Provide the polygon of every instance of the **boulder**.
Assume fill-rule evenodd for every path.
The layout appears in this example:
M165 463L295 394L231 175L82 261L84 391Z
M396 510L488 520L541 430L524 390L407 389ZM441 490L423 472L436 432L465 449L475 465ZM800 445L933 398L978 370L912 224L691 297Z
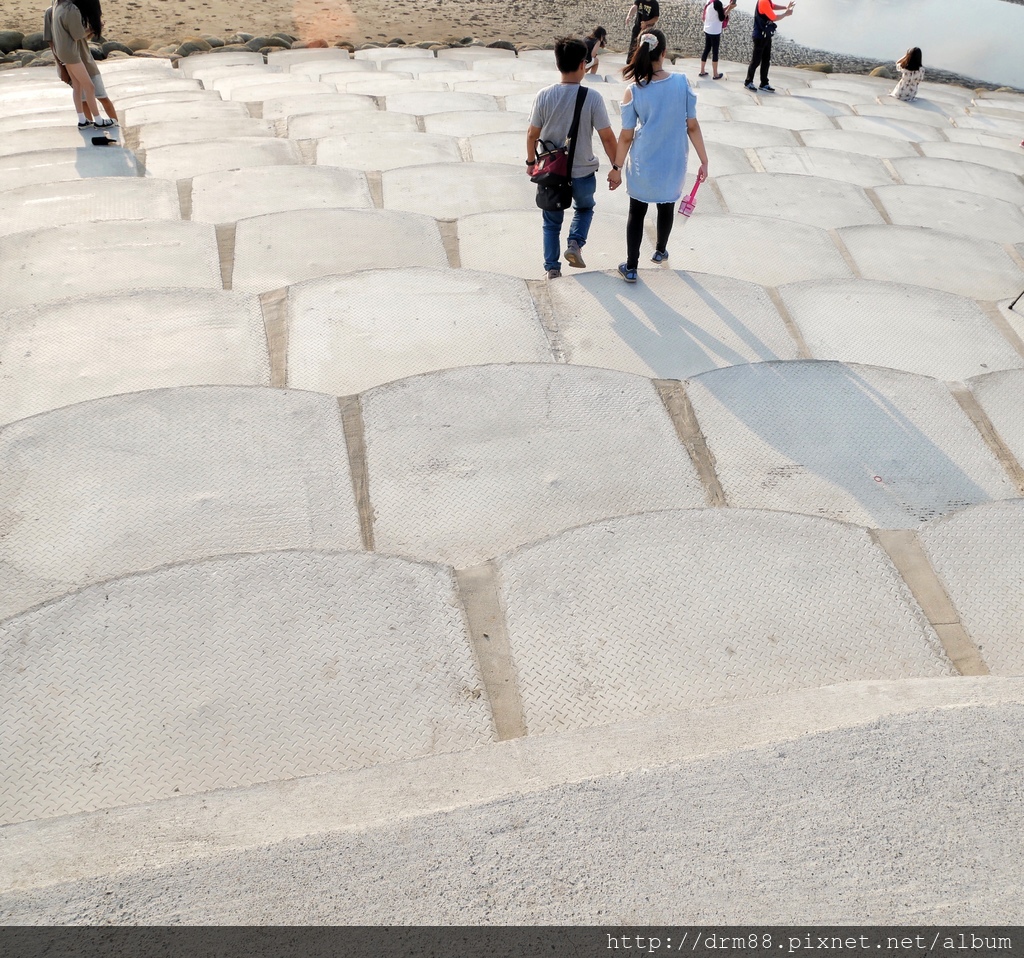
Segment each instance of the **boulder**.
M285 41L289 43L289 44L299 39L299 38L289 34L282 32L277 32L271 35L271 36Z
M141 50L146 50L150 48L152 44L152 40L147 38L133 37L127 41L126 45L135 53Z
M328 44L326 40L321 38L317 38L307 42L307 48L314 48L319 49L328 48Z
M817 63L803 64L797 64L796 68L815 72L826 73L833 73L833 66L831 63L823 62L815 62Z
M100 61L105 60L107 55L100 43L96 42L90 42L89 45L90 52L95 60Z
M516 48L514 44L507 40L497 40L487 44L487 48L497 49L501 49L514 52Z
M47 49L48 45L43 36L42 31L25 35L22 44L23 49L34 52L38 52Z
M441 46L440 41L434 40L419 41L415 45L417 48L426 50L434 48L436 46Z
M360 51L365 50L375 49L379 49L383 48L383 44L375 42L367 42L358 45L355 49Z
M393 39L389 41L388 46L403 46L407 45L406 41L402 38L398 37Z
M882 77L889 79L896 79L895 72L892 67L886 65L882 65L875 68L869 72L869 76Z
M0 52L7 54L19 49L22 47L25 35L19 31L13 30L0 30Z
M106 55L108 60L124 59L133 57L133 53L127 53L121 50L113 50Z
M134 52L129 45L118 41L107 41L102 44L102 48L107 55L117 52L131 56Z
M226 45L224 40L218 37L205 35L203 38L213 49L217 49L222 48Z
M254 39L254 35L237 31L233 36L226 40L226 44L230 45L239 44L245 44Z
M344 40L338 40L334 45L335 48L342 48L346 49L349 53L353 53L356 49L354 45L350 41Z
M253 38L246 43L246 47L253 52L262 52L265 48L290 49L290 42L279 37L273 36L262 36Z
M302 40L297 40L292 42L291 49L296 50L303 49L307 49L309 45L306 41Z
M201 38L188 38L177 47L175 51L179 56L188 56L197 53L204 53L209 52L213 49L210 44Z

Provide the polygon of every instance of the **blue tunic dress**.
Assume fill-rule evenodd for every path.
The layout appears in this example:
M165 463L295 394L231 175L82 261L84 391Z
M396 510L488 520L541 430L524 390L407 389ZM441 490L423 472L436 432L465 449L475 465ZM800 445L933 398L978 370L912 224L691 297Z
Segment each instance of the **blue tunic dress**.
M678 201L682 193L689 149L686 125L687 118L696 118L696 96L684 74L672 74L643 86L633 83L630 87L632 100L621 107L622 128L636 130L625 167L626 190L629 196L645 203L665 203Z

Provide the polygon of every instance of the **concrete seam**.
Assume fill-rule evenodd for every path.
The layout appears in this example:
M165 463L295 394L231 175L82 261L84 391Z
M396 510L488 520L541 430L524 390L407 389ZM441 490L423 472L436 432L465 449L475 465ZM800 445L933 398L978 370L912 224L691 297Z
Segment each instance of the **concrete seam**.
M1004 249L1022 272L1024 274L1024 257L1018 252L1013 244L1007 243L1002 245Z
M357 394L339 397L338 402L341 415L352 484L356 502L362 543L364 549L369 552L374 552L374 513L370 497L368 463L366 450L365 429L360 398Z
M525 737L527 730L512 652L508 639L506 621L500 598L499 571L492 560L480 565L455 571L455 579L473 650L488 699L498 740L503 741Z
M877 194L873 188L864 187L863 191L883 220L886 225L893 225L891 218Z
M863 277L855 261L837 229L829 229L827 232L849 268L855 277L859 278Z
M176 181L176 186L178 197L180 216L182 220L190 221L192 217L192 180L190 178Z
M905 182L892 162L890 158L882 158L882 163L893 180L896 185L905 185Z
M718 199L724 212L728 213L731 212L724 196L721 191L719 186L713 177L708 177L708 184L712 191Z
M915 141L910 141L909 145L915 150L918 155L923 157L926 156L919 142Z
M457 137L457 144L462 162L473 162L473 156L471 143L469 137Z
M1024 469L1001 437L976 397L965 383L947 384L956 401L978 431L988 447L998 460L1021 494L1024 495Z
M454 219L436 220L450 268L455 269L461 268L461 260L458 235L458 221Z
M567 363L565 348L561 336L550 295L549 288L546 281L540 280L527 280L526 284L534 304L544 333L548 341L551 354L554 361L558 363Z
M310 139L296 141L297 149L301 158L303 165L317 166L317 141Z
M416 128L417 126L417 131L423 133L427 132L425 124L425 117L417 115L415 118Z
M756 151L754 148L745 148L744 153L755 173L765 173L767 172Z
M712 507L726 507L728 503L716 470L714 457L701 430L694 410L682 383L676 380L657 380L653 381L662 402L676 430L677 435L689 454L703 487L707 504Z
M288 288L265 292L259 295L266 336L271 373L271 386L277 388L287 387L287 348L289 332L289 318L287 306Z
M236 235L236 224L232 223L217 224L215 228L221 272L222 285L225 290L232 290Z
M263 101L248 101L243 104L251 118L262 119L263 117Z
M1024 357L1024 342L1007 320L996 302L988 301L977 301L979 305L998 330L1020 356Z
M383 209L383 196L382 175L382 171L365 171L364 173L367 184L374 207L378 209Z
M789 334L797 346L798 358L803 359L810 359L814 358L798 326L789 311L781 295L776 287L763 287L777 310Z
M800 132L793 130L791 132L796 141L798 146L802 147L806 147L806 143L803 138Z
M956 610L914 530L868 530L872 539L885 551L939 638L949 659L962 675L976 676L989 674L989 670L979 650L963 626Z

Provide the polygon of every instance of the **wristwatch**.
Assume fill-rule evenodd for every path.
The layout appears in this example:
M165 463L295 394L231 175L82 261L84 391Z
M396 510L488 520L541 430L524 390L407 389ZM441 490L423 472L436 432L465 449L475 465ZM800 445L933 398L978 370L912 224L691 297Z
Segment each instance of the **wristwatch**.
M620 171L621 167L613 164L612 166L612 170L616 171Z

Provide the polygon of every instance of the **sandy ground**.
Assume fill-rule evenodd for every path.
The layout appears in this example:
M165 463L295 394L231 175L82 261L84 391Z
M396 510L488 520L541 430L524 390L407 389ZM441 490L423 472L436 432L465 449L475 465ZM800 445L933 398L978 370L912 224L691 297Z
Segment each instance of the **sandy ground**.
M195 35L212 35L224 38L239 30L260 35L283 31L305 39L348 40L353 42L386 41L398 36L410 42L431 39L441 40L473 36L486 42L506 38L515 42L550 43L553 37L575 27L574 0L554 4L545 0L391 0L279 0L119 0L103 0L105 38L125 40L132 37L180 39ZM46 0L3 0L0 28L31 32L40 30ZM623 2L623 14L630 4Z

